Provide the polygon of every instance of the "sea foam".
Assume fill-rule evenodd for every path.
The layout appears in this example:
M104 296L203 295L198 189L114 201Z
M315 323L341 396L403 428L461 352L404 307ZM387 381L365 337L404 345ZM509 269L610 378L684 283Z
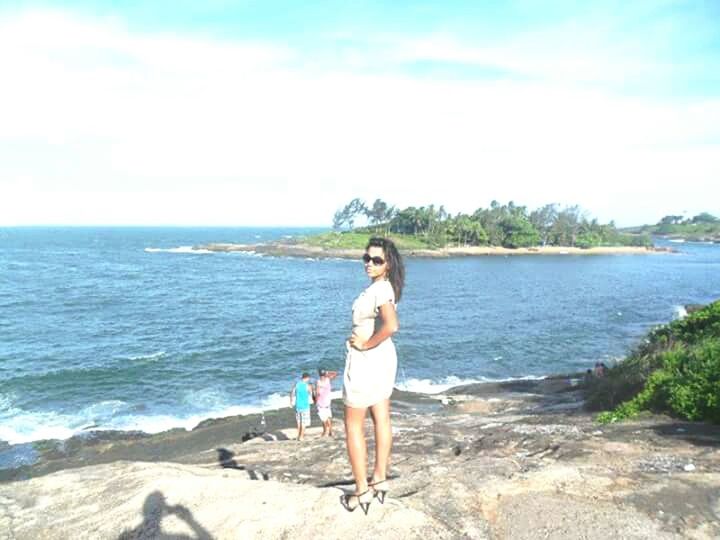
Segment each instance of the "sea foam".
M181 247L169 248L160 248L146 247L143 251L150 253L164 253L187 254L212 254L215 252L205 249L197 249L192 246L179 246Z
M520 377L500 378L496 379L481 377L477 379L465 379L455 376L449 376L439 380L423 379L417 379L411 378L396 384L397 388L404 391L427 394L436 394L444 392L451 388L471 384L495 382L505 382L517 380L541 380L545 378L544 376L528 376Z
M132 361L151 360L149 361L157 360L166 355L166 351L160 351L145 355L141 355L131 356L127 358Z
M150 434L154 434L172 429L181 428L189 431L205 420L260 413L290 406L289 393L273 393L260 400L257 404L234 404L224 401L223 396L210 390L189 393L184 400L189 407L194 400L194 405L200 405L205 410L176 414L136 414L130 405L120 400L110 400L91 404L75 414L68 414L49 411L25 411L15 408L8 396L0 395L0 441L5 441L12 445L22 444L40 440L53 439L64 440L89 431L139 431ZM337 391L332 393L334 398L340 397L341 392Z

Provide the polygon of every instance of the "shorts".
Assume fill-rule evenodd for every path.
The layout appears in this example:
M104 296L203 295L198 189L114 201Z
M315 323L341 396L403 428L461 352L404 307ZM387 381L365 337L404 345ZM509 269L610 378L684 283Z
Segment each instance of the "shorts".
M311 425L310 410L296 411L296 419L298 424L304 427L308 427Z
M332 412L330 407L318 407L317 410L318 415L321 421L324 422L332 418Z

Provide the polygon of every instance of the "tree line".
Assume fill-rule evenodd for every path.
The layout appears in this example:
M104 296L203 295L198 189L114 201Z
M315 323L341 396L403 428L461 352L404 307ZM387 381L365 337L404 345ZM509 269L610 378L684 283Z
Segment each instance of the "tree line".
M590 219L578 205L561 207L557 204L548 204L531 211L510 201L505 205L493 200L488 208L479 208L471 214L459 213L453 215L443 206L433 205L400 209L377 198L371 206L356 198L335 213L333 220L333 230L353 230L383 234L397 233L422 237L430 244L440 246L456 245L467 246L500 246L512 248L550 245L576 247L591 247L601 245L652 245L649 235L630 235L619 232L612 221L608 224L601 224L595 219ZM355 224L360 220L367 221L367 225L356 229Z
M707 212L703 212L687 219L680 215L668 215L663 217L656 225L653 229L658 234L668 234L700 231L713 232L720 232L720 219Z
M690 218L685 218L681 215L669 215L665 216L659 221L657 225L683 225L713 223L720 223L720 219L707 212L703 212Z

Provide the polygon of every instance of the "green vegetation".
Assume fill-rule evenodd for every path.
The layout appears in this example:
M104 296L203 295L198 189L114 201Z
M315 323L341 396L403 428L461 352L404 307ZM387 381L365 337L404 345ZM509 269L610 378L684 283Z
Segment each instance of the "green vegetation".
M365 249L369 239L377 233L371 232L350 231L348 232L332 232L301 238L299 241L305 244L331 249ZM423 237L418 237L399 234L390 235L398 248L403 250L422 249L431 249L437 246L429 244Z
M587 248L598 246L652 246L650 236L646 234L629 234L618 231L613 223L601 224L595 219L590 220L577 205L563 208L556 204L549 204L533 211L512 202L503 205L493 200L489 208L480 208L471 214L461 214L451 215L444 206L410 207L400 210L379 199L370 206L356 198L334 214L333 229L337 231L347 230L358 233L389 235L409 241L411 236L420 244L412 247L479 246L488 245L512 248L548 245ZM335 238L336 247L343 247L345 242L352 243L356 240ZM366 218L368 225L360 228L354 228L358 218Z
M720 301L717 301L681 319L660 327L651 332L643 343L625 360L608 370L605 377L595 379L589 389L587 403L591 409L612 409L599 415L598 420L605 423L618 421L636 416L642 411L664 412L687 420L702 420L720 423Z
M720 219L706 212L703 212L691 218L684 219L683 216L673 215L664 216L656 225L647 225L640 227L626 229L626 231L641 234L649 234L665 236L673 238L680 238L693 241L715 241L720 242Z

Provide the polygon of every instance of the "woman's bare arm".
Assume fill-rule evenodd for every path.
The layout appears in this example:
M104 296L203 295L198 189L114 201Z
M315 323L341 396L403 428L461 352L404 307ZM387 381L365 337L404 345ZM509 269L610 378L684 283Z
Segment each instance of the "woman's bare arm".
M399 330L399 323L396 310L394 304L389 302L380 306L379 312L382 322L380 327L367 341L363 341L359 336L352 336L350 339L350 345L357 349L362 350L371 349L378 346L384 341L389 338Z

